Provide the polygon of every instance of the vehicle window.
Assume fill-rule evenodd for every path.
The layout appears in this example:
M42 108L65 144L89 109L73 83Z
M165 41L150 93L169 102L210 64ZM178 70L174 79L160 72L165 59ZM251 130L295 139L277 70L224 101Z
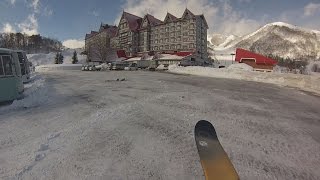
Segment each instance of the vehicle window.
M2 64L5 77L6 76L8 76L13 75L12 66L12 60L10 56L2 56Z

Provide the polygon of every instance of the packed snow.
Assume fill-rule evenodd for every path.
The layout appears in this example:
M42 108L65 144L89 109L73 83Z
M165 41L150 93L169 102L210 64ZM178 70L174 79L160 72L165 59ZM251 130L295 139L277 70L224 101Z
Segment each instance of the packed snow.
M204 179L203 173L194 140L194 126L199 119L206 119L214 124L221 143L229 156L241 179L252 179L267 180L271 179L306 180L316 180L320 178L318 168L320 164L319 125L319 97L308 95L294 90L250 82L191 76L186 76L144 71L127 72L127 71L92 72L70 71L50 71L33 76L31 83L27 85L26 98L6 107L0 107L0 179L184 179ZM116 81L115 78L125 78L127 81Z
M80 64L46 64L48 65L44 65L36 66L35 70L38 72L43 71L48 71L65 70L81 70L82 65Z
M169 72L183 74L187 74L203 76L219 78L223 78L236 79L252 81L275 84L281 86L285 86L297 88L307 91L315 92L320 94L320 77L318 74L308 75L297 74L285 73L270 72L268 73L251 71L252 69L242 64L235 64L227 68L221 68L221 69L209 67L192 66L188 67L180 67L175 65L169 66Z

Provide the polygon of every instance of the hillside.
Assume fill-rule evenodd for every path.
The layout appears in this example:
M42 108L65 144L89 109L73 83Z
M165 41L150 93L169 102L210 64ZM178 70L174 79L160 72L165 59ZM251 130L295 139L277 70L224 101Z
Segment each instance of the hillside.
M56 53L52 52L50 53L48 53L28 54L28 60L35 66L43 65L54 64ZM79 60L78 64L84 63L86 60L86 56L79 54L84 50L80 49L66 49L61 52L64 57L64 61L63 64L71 64L72 60L72 57L75 50L77 51L78 60Z
M60 51L63 47L62 43L60 41L53 39L41 36L42 35L35 35L29 36L25 34L19 33L0 33L0 48L2 48L17 49L26 51L28 54L41 53L47 53Z
M320 59L320 31L306 29L288 24L280 22L268 24L254 32L246 36L239 38L226 38L225 41L218 46L214 48L216 51L220 51L233 50L237 48L242 48L246 49L262 54L266 55L270 55L270 54L286 58L287 57L294 59L313 60Z

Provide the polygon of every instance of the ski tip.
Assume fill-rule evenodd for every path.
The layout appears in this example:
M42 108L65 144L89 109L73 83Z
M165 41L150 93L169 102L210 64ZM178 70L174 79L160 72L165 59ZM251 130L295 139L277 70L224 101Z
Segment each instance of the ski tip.
M208 121L206 120L202 120L198 121L195 127L195 130L205 131L203 130L207 131L209 130L210 132L214 134L214 136L217 136L214 126Z

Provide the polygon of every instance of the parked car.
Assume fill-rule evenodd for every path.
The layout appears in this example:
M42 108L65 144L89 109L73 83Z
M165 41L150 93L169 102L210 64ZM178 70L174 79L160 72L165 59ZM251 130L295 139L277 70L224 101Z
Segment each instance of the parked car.
M149 60L141 60L137 61L137 67L143 69L145 69L149 67L150 66L150 62L152 61Z
M138 67L136 63L133 63L129 64L129 66L125 67L124 71L125 70L132 71L138 70Z
M158 66L159 66L158 61L154 60L151 60L150 63L149 67L147 68L151 71L155 71Z
M157 70L163 70L161 71L165 70L168 70L169 64L163 64L159 65L156 69Z
M118 62L113 62L112 65L112 70L124 70L125 68L126 67L130 65L126 62L120 61L116 61Z

